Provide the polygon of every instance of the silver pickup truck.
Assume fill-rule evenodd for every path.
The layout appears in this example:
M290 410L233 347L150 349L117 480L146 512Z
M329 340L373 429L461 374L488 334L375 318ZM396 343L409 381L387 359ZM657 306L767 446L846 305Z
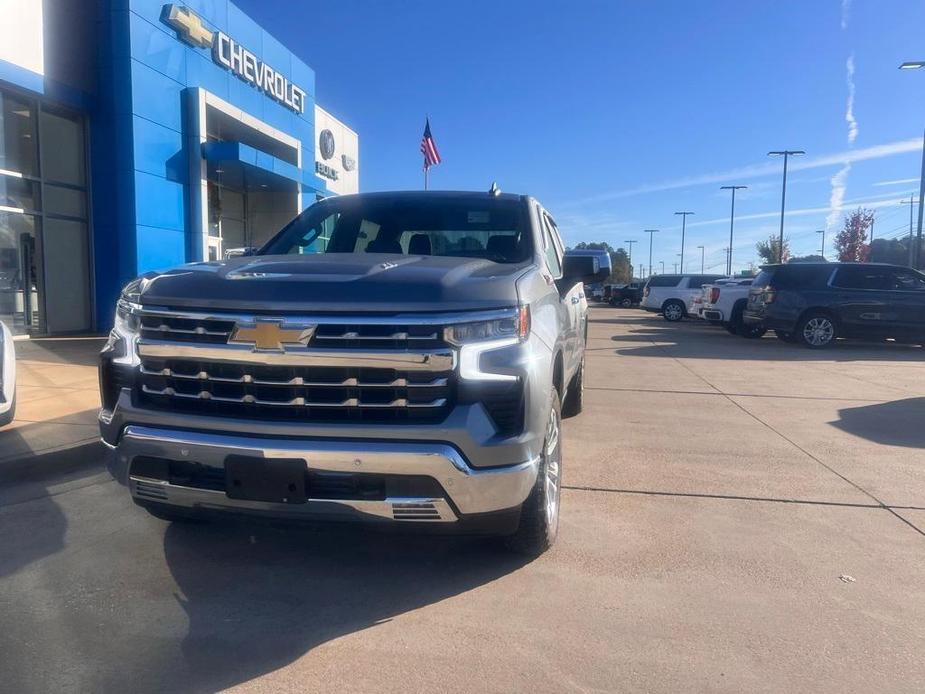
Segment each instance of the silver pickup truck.
M561 418L580 412L588 310L581 283L599 281L609 274L609 258L566 255L554 220L534 198L494 192L486 193L409 192L363 194L326 199L307 209L263 247L225 261L197 263L135 279L121 293L111 336L101 355L101 438L113 450L111 470L137 503L159 518L183 520L227 511L283 518L375 520L506 535L511 548L535 555L553 544L557 531L562 465Z

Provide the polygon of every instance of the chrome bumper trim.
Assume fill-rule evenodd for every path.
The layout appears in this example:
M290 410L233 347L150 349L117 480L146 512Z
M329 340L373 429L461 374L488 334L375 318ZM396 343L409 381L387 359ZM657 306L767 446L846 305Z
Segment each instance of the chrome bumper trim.
M221 491L194 488L172 484L168 481L131 476L129 480L129 489L136 499L190 509L254 511L294 517L329 515L338 515L346 510L391 521L404 522L447 523L459 520L445 499L437 498L395 497L382 500L336 499L309 499L303 504L291 504L255 501L231 500Z
M453 370L455 365L455 351L448 349L409 351L385 350L330 349L287 346L285 351L255 351L251 345L202 345L150 339L144 338L137 342L138 355L143 358L168 359L177 359L223 363L250 364L264 366L307 366L391 369L407 372L445 372Z
M114 473L121 482L128 482L129 466L134 457L142 455L177 460L190 460L214 467L223 467L225 458L230 454L270 458L302 458L310 470L329 472L347 472L429 476L440 484L455 507L463 515L505 510L521 505L535 483L539 462L538 458L510 466L482 469L471 468L454 447L445 444L362 441L272 439L185 431L130 425L125 428L114 454ZM240 501L229 499L221 492L186 488L186 499L196 498L194 505L218 505L225 509L243 508ZM395 512L394 503L406 501L392 499L385 502L371 502L390 506L364 506L355 510L376 515ZM270 504L268 509L284 514L293 513L291 504ZM322 504L340 503L327 500L312 500Z

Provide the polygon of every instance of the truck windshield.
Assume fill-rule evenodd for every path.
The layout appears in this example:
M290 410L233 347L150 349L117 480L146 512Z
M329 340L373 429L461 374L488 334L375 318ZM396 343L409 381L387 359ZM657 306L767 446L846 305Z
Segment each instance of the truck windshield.
M523 207L518 199L421 197L409 199L360 197L325 199L306 210L260 250L259 255L326 253L369 253L482 258L501 263L521 262L531 256L530 236L523 218Z

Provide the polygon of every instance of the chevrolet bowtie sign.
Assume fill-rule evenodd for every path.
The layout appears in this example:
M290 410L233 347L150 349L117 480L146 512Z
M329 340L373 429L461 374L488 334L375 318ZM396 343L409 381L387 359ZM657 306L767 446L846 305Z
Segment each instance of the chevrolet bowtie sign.
M263 321L259 320L254 323L248 324L237 323L228 344L237 344L250 345L254 351L285 351L285 345L306 346L311 340L317 326L313 325L302 325L291 327L284 327L282 323L277 321Z
M221 31L211 31L205 27L201 19L187 8L172 4L164 5L162 16L164 22L176 30L179 38L190 45L200 48L211 48L213 61L229 70L240 78L264 92L272 98L298 113L304 113L306 92L291 82L279 72L260 60L253 54Z

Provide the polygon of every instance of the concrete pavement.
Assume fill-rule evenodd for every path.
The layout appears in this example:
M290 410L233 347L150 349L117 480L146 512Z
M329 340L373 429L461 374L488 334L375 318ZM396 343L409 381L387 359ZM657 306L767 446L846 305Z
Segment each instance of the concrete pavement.
M555 550L529 563L483 541L379 534L361 530L236 524L170 525L145 515L97 466L62 479L0 488L0 688L12 691L216 691L500 692L521 691L922 691L925 686L925 442L925 352L912 347L841 345L819 354L773 339L748 341L690 321L677 326L635 310L594 309L584 414L566 423L562 526Z

